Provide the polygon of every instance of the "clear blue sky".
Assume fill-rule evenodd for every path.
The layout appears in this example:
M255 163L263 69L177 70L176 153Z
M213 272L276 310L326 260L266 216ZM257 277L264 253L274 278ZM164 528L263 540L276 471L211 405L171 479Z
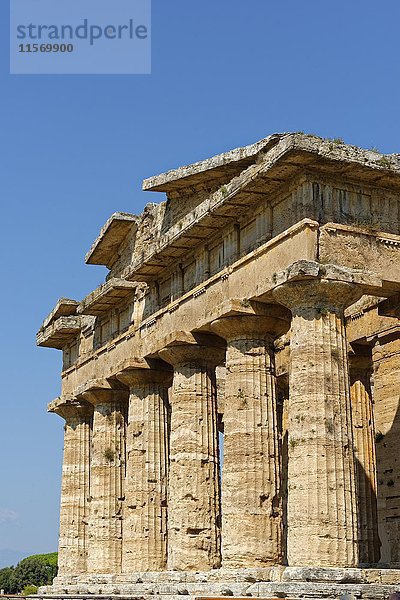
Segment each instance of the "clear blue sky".
M80 299L101 283L105 275L104 268L84 265L84 256L105 220L117 210L139 213L146 202L162 200L162 195L141 192L142 178L257 140L276 131L301 130L329 137L342 137L347 142L388 152L400 152L400 1L388 0L379 3L368 0L284 0L220 1L153 0L153 70L150 76L9 76L8 71L8 0L2 0L0 10L1 33L0 38L1 290L2 342L0 346L1 389L0 448L0 559L5 548L23 553L51 551L57 548L59 491L62 454L62 419L46 413L46 404L60 393L60 351L35 348L35 332L60 296Z

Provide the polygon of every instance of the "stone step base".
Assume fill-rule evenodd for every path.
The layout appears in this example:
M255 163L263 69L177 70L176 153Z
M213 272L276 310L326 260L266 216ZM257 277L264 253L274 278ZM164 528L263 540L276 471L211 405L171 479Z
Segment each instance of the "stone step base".
M37 600L154 600L157 596L162 600L211 600L247 600L251 597L266 600L278 600L284 598L288 600L300 600L307 599L312 600L388 600L391 594L399 590L400 586L389 586L378 584L334 584L303 582L286 583L271 582L258 584L258 588L249 589L246 594L236 596L226 590L220 595L209 589L205 589L201 592L193 593L183 591L169 594L165 588L155 589L150 593L135 591L130 592L121 589L119 593L105 591L101 594L84 592L80 593L72 590L67 594L46 593L33 596Z
M113 595L35 595L26 597L32 600L84 600L154 600L154 595L148 596L135 596ZM171 595L162 595L162 600L226 600L226 597L210 596L193 596ZM243 597L230 597L231 600L248 600L249 596ZM274 597L270 596L268 598L264 598L261 600L281 600L282 597ZM301 600L300 597L286 597L286 600Z
M70 589L67 594L47 589L45 593L41 592L35 597L41 600L81 600L85 599L98 600L112 599L119 600L153 600L158 596L163 600L206 599L220 600L246 598L261 598L271 600L277 598L284 598L288 600L311 599L355 600L356 599L387 600L392 593L400 590L400 585L364 584L345 584L337 583L333 584L309 582L266 582L251 585L244 589L234 585L219 586L207 584L199 585L191 585L184 589L177 586L158 585L151 588L138 584L131 586L122 586L117 590L115 586L99 591L95 589Z
M33 600L104 600L154 600L155 596L154 595L146 596L134 596L112 595L33 595L26 598ZM165 600L226 600L226 597L210 596L193 596L171 595L163 595L160 599ZM281 600L283 596L268 596L268 598L263 598L259 600ZM230 597L230 600L248 600L249 596L243 597ZM286 600L301 600L301 597L285 597ZM346 598L344 600L352 600L352 597ZM316 600L315 596L311 597Z
M162 596L161 600L177 600L207 598L212 599L263 598L267 600L282 598L289 600L298 600L304 598L346 600L360 599L387 600L392 592L400 592L400 570L389 569L327 568L299 567L271 567L271 568L227 570L223 569L207 572L180 572L136 573L129 575L98 575L60 576L55 579L52 586L39 588L37 598L45 600L82 600L89 598L93 600L111 598L121 600L154 600L154 596Z

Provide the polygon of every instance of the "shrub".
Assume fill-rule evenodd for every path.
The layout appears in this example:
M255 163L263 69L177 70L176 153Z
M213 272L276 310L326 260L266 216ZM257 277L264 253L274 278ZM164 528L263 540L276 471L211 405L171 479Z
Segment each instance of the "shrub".
M37 593L38 589L38 587L34 585L27 585L23 588L22 593L22 595L25 596L33 595Z

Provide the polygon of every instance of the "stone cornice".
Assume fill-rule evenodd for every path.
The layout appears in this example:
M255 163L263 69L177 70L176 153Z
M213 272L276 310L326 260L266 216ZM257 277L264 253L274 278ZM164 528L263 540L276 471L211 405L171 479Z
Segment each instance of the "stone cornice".
M132 229L136 230L139 218L129 213L117 212L110 217L102 228L98 236L85 257L85 262L88 264L104 265L110 269L118 257L118 249L128 234Z
M224 173L234 166L245 168L255 161L259 153L266 150L276 144L282 136L282 134L273 134L253 144L237 148L202 161L178 168L159 175L148 178L143 181L143 190L148 191L152 191L169 192L189 185L193 186L198 182L203 183L208 180L218 178L219 175Z
M77 310L78 314L91 315L97 316L106 312L131 295L137 287L137 283L124 280L125 279L112 278L92 292L80 303Z
M65 298L60 298L57 302L54 308L44 320L40 328L40 331L44 329L57 319L62 316L68 316L75 315L79 302L71 299Z
M56 349L63 349L68 342L79 335L80 331L88 324L84 317L78 316L62 316L48 326L43 328L37 333L36 342L38 346L55 348Z
M318 157L327 159L331 161L341 161L345 163L357 163L363 167L391 170L400 172L400 164L399 155L385 155L375 151L362 149L355 146L348 145L340 140L325 139L317 136L300 133L276 133L248 146L240 147L199 162L184 166L144 180L143 189L147 191L160 191L167 192L191 185L203 183L209 179L214 179L234 165L238 165L244 168L249 165L249 161L255 162L258 156L272 151L276 146L282 148L287 152L294 151L311 153Z

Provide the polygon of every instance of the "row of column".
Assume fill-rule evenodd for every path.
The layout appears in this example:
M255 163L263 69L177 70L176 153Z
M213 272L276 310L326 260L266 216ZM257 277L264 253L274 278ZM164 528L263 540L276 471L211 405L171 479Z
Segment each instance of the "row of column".
M57 409L66 420L59 559L60 573L109 573L170 570L208 570L222 566L234 568L282 564L283 556L281 465L278 435L273 340L290 325L282 307L258 305L254 315L229 314L210 324L213 335L196 335L190 340L173 340L160 353L161 362L127 369L117 376L125 389L90 389L75 401ZM344 309L362 295L354 284L312 280L283 284L275 289L275 299L292 312L288 420L287 560L290 565L353 566L359 564L359 517L357 473L354 446ZM215 367L225 361L226 368L222 497L220 488ZM356 419L370 418L360 412L366 401L360 384L353 395L359 405ZM356 445L363 448L372 442L363 433ZM365 529L370 527L370 512L367 508ZM362 452L364 462L371 453ZM88 406L93 407L92 424Z

